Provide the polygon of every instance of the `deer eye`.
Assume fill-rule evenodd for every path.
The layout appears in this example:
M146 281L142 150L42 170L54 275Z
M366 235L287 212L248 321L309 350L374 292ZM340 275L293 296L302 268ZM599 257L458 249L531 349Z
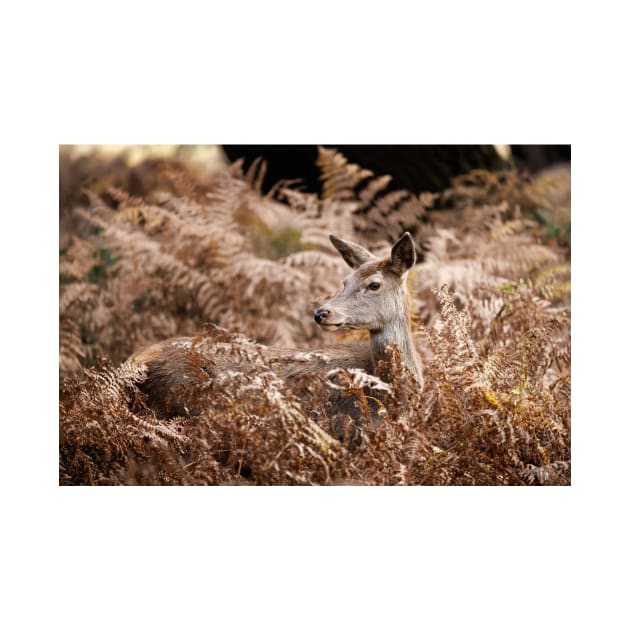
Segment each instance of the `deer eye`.
M371 282L367 287L367 289L373 291L377 291L381 286L382 285L378 282Z

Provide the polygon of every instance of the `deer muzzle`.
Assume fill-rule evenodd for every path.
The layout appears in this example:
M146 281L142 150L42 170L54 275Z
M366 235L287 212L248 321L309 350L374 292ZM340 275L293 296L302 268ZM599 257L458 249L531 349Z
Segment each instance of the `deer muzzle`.
M314 319L316 323L322 325L324 324L327 317L329 316L330 312L328 309L321 308L314 311Z

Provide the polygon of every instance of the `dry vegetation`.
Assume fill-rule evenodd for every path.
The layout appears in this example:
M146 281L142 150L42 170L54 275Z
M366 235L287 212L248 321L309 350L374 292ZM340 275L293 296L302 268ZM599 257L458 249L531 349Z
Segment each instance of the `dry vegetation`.
M190 162L174 158L148 159L132 167L123 160L91 154L77 157L62 147L60 161L60 484L427 484L542 485L570 483L570 238L566 225L545 223L541 216L553 216L554 203L545 192L520 174L476 172L454 179L452 188L437 195L385 190L390 178L347 163L341 154L321 149L322 196L301 192L294 182L279 182L267 196L260 193L265 164L258 162L246 173L239 164L209 174ZM424 362L424 389L420 393L393 351L388 384L349 371L287 383L267 365L258 343L312 351L335 340L314 325L311 311L324 295L334 293L348 270L327 239L329 233L362 243L376 253L385 252L404 230L409 230L425 259L409 275L415 345ZM182 409L198 413L164 419L148 407L142 390L143 369L123 362L146 344L179 335L197 336L209 356L231 355L243 367L181 390ZM367 422L328 418L329 394L354 396ZM375 399L381 410L381 423L372 427L368 421ZM570 181L565 170L560 185L567 194ZM361 333L344 333L337 340L357 339ZM345 427L343 439L333 437L340 425Z

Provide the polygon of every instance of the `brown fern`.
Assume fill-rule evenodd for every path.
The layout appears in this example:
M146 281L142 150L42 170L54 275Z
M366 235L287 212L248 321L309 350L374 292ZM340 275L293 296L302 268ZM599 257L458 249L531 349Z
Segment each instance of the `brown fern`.
M420 195L393 190L387 173L370 173L333 150L319 150L324 195L302 193L292 182L280 182L266 195L261 194L266 165L259 160L245 173L239 163L212 173L183 158L183 154L131 164L126 157L80 154L64 149L60 156L60 484L159 484L566 485L571 483L571 327L570 250L565 238L550 236L549 227L535 212L551 217L566 198L567 172L563 172L562 196L554 183L534 187L522 174L478 171L456 179L441 195ZM405 229L413 232L417 248L425 251L425 260L409 273L414 344L425 365L423 391L407 372L395 348L385 365L386 384L361 372L342 370L286 380L273 370L273 360L260 350L260 343L310 350L336 339L319 331L312 321L312 305L337 288L348 271L327 240L330 232L363 243L378 254ZM146 373L123 361L138 348L177 335L193 337L209 361L197 366L195 352L187 356L199 378L179 384L176 413L166 420L148 407L141 386ZM330 417L331 400L347 400L346 411ZM226 356L238 370L224 370ZM216 378L206 378L213 361Z

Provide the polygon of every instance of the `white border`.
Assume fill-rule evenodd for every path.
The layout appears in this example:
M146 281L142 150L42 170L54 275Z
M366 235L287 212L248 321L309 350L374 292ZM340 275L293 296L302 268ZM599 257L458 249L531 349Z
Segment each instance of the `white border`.
M5 339L5 434L3 454L6 601L3 626L80 628L213 626L218 627L395 627L416 624L432 628L621 627L628 617L621 604L623 578L628 562L625 473L627 421L625 365L617 366L626 351L625 284L619 276L626 237L625 150L628 144L622 60L628 56L624 24L609 1L587 9L561 3L438 3L411 11L412 3L320 3L298 9L296 3L110 3L90 10L85 3L40 3L4 10L5 114L3 233ZM57 143L573 143L574 233L574 471L572 488L518 489L407 488L403 489L57 488Z

